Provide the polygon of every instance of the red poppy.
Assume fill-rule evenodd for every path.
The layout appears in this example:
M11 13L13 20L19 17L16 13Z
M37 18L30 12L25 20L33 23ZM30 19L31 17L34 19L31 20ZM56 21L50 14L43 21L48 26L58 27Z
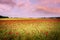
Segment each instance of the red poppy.
M16 36L17 35L20 33L16 32Z
M5 40L7 40L6 36L4 39Z
M12 34L11 30L8 34Z
M46 36L48 35L48 32L45 32Z

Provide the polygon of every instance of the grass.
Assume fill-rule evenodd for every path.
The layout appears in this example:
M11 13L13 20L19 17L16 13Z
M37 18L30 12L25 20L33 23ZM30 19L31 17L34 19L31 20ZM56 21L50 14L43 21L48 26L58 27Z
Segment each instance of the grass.
M25 19L21 20L16 20L18 19L12 20L14 19L10 20L11 19L7 20L8 19L4 20L0 20L0 40L60 40L60 23L59 19L31 19L29 20L27 19L23 20Z

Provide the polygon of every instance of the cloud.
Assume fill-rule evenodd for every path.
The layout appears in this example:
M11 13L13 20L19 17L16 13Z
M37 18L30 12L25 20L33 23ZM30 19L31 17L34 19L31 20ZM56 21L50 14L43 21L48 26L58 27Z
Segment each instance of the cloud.
M55 1L54 0L36 0L36 1L33 1L33 2L29 0L25 0L25 1L24 0L17 0L17 1L15 1L15 3L12 0L6 0L9 4L2 4L0 3L0 12L3 12L3 13L0 13L0 15L6 15L10 17L49 17L50 16L50 17L53 17L53 16L60 16L60 8L56 7L58 2L59 3L60 1L59 0L55 0ZM54 5L56 5L55 8ZM34 3L36 3L34 4ZM3 1L3 0L2 0ZM6 2L5 2L6 3ZM33 3L34 2L34 3ZM52 4L53 4L53 5ZM38 12L39 11L39 12ZM41 12L42 11L42 12Z

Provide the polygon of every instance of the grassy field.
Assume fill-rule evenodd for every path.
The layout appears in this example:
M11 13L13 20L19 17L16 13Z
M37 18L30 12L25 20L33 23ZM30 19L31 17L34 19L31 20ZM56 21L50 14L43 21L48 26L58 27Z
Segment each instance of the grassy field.
M60 19L47 19L49 18L45 19L35 19L37 18L31 19L27 19L29 18L23 19L18 19L20 18L16 19L18 18L15 19L11 18L13 19L5 18L7 19L2 18L4 19L0 19L0 40L60 40Z

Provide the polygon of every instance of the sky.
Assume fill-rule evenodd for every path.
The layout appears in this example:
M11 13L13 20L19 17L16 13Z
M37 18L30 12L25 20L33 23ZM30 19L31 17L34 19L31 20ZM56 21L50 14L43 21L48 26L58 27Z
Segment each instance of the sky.
M3 1L5 0L0 0L0 15L4 16L13 17L17 17L22 18L29 17L27 18L31 17L34 18L47 17L60 17L60 0L9 0Z

